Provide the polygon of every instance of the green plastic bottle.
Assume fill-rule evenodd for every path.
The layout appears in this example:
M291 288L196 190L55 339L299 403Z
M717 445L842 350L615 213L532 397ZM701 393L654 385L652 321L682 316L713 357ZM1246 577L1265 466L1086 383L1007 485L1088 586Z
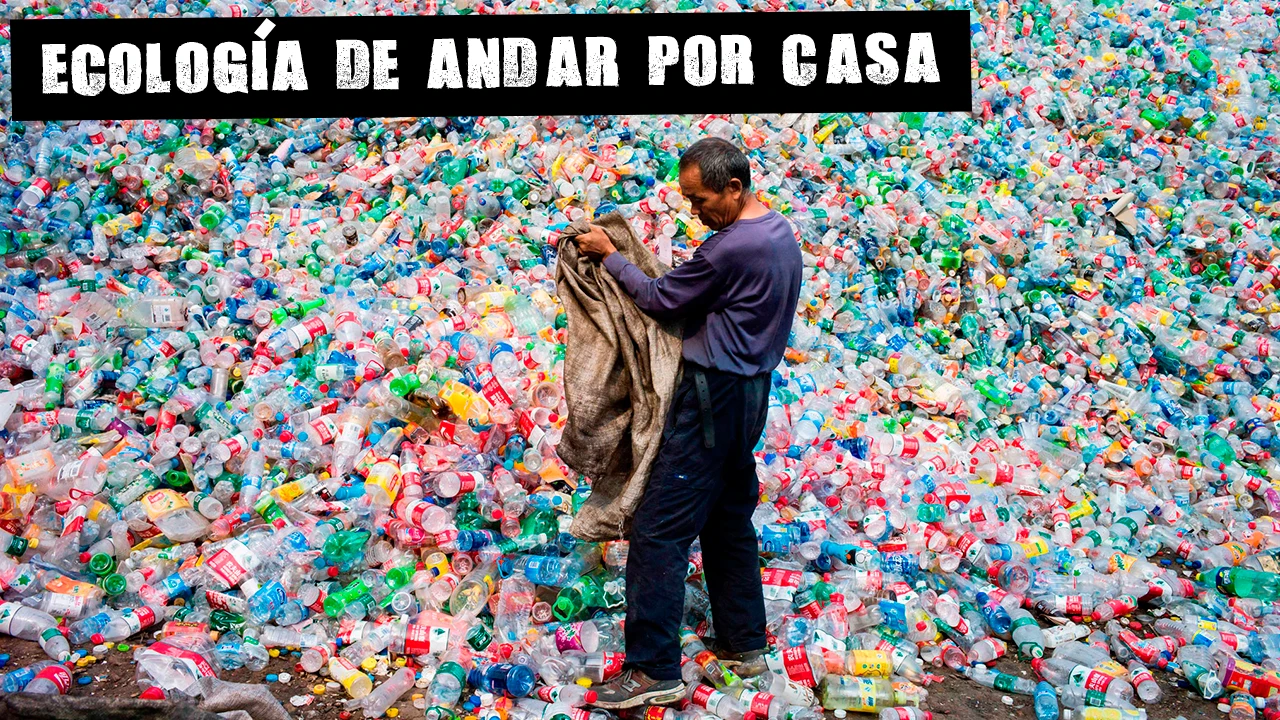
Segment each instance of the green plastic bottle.
M342 568L347 566L363 557L365 545L370 537L370 532L363 530L342 530L329 536L323 546L323 556L328 563Z
M1196 71L1203 74L1208 72L1213 69L1213 62L1204 52L1198 49L1192 49L1188 55L1188 60Z
M1205 449L1212 454L1220 459L1225 465L1230 465L1236 461L1236 453L1230 444L1221 436L1216 433L1206 433L1205 440Z
M1197 577L1197 581L1203 584L1213 584L1221 593L1244 598L1253 598L1273 603L1280 600L1280 574L1271 573L1239 567L1220 567L1202 570Z
M599 607L603 602L604 591L602 578L599 571L597 571L577 579L571 584L563 588L558 595L553 606L554 616L561 621L565 622L575 619L592 607Z
M347 606L362 595L368 592L368 587L363 580L358 577L339 592L328 595L324 601L324 611L330 618L339 618L345 611Z

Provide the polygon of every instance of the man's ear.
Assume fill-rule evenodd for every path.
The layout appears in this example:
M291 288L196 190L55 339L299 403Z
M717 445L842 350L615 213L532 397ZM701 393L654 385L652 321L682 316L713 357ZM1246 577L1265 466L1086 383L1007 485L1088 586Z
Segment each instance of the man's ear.
M740 179L736 178L731 178L725 186L725 192L731 197L740 197L743 191L743 185Z

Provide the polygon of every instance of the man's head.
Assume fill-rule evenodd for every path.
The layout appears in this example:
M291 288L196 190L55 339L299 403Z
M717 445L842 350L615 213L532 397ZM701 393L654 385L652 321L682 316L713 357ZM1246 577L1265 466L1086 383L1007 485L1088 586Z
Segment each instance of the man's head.
M679 182L681 194L691 201L693 213L712 230L721 230L737 220L749 197L751 172L748 158L732 143L717 137L709 137L694 143L682 156L679 163Z

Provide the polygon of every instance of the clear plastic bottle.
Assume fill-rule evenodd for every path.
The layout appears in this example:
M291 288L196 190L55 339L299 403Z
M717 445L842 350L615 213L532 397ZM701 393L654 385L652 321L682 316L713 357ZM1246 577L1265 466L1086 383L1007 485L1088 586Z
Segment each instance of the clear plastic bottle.
M25 640L38 642L49 657L59 662L65 661L70 654L70 647L66 639L58 629L58 622L46 612L14 602L6 602L0 605L0 633Z
M387 709L392 705L406 692L414 686L415 672L407 667L402 667L389 678L363 697L346 702L347 710L362 709L365 718L375 718L383 716Z
M42 668L21 691L33 694L66 695L71 689L73 679L70 671L64 663L55 663Z

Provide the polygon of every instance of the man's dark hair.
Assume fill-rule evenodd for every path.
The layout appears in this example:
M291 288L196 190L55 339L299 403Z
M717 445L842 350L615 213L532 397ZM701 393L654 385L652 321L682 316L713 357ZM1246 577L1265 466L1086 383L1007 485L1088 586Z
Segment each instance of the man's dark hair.
M708 137L696 142L687 149L680 159L679 166L681 170L697 167L700 171L701 181L704 186L717 193L723 191L731 179L736 178L740 180L745 191L751 187L751 172L749 160L733 143L718 137Z

